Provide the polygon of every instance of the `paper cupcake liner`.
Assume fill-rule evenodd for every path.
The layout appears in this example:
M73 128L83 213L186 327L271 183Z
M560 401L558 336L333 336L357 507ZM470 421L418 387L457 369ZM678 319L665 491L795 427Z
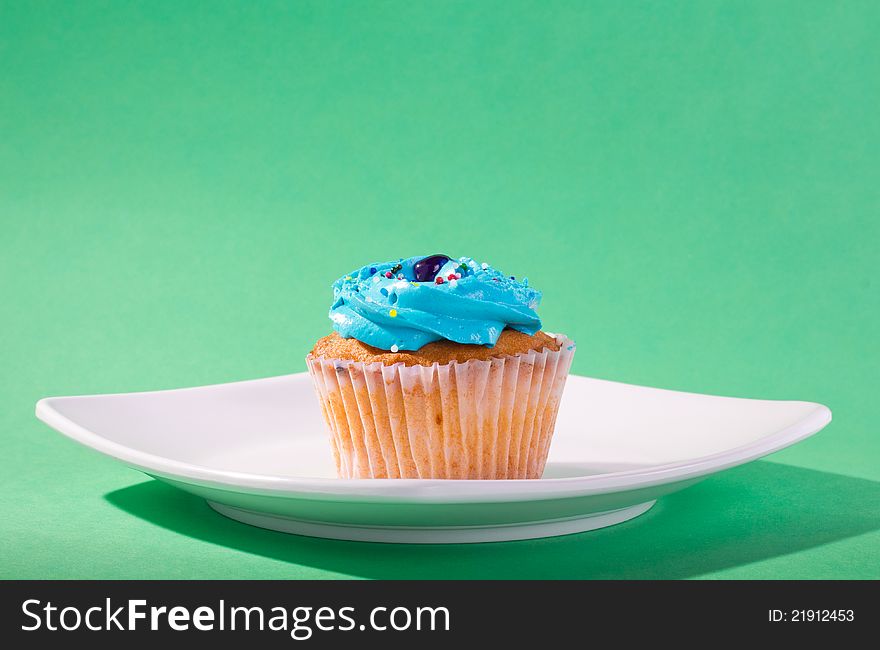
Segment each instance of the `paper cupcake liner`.
M340 478L539 479L543 472L561 398L574 352L574 343L565 336L555 335L561 349L536 351L490 359L423 366L389 365L307 356L307 363L330 435L332 452Z

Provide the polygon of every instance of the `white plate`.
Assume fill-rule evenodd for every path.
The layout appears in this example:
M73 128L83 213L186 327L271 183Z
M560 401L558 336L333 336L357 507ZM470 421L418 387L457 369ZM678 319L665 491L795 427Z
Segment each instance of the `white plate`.
M304 535L379 542L450 543L512 540L576 533L619 523L647 511L657 498L692 484L709 475L782 449L819 431L832 419L830 409L817 403L726 398L648 388L576 376L568 379L545 474L542 480L500 480L336 479L327 437L309 375L302 374L178 390L110 395L46 398L37 403L36 416L65 435L148 474L206 499L217 512L249 524Z

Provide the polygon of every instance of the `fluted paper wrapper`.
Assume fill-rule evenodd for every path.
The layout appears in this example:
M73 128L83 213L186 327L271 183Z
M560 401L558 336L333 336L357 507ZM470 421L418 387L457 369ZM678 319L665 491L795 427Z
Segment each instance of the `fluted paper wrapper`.
M331 448L340 478L534 479L543 473L558 410L575 347L569 338L556 335L559 351L546 350L489 359L424 366L385 365L380 362L367 363L310 356L306 359L330 434Z

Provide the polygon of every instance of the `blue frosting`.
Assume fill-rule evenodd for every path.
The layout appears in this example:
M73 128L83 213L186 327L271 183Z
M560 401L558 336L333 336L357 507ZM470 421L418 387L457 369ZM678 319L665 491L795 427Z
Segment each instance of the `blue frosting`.
M366 265L333 283L334 301L329 314L334 329L344 338L353 338L380 349L391 350L417 350L427 343L444 339L459 343L494 346L505 326L532 335L540 329L541 322L535 310L541 300L541 292L529 287L527 278L519 280L504 275L492 267L466 257L449 259L436 276L443 278L443 283L415 281L415 264L427 256ZM459 274L460 278L449 280L449 275Z

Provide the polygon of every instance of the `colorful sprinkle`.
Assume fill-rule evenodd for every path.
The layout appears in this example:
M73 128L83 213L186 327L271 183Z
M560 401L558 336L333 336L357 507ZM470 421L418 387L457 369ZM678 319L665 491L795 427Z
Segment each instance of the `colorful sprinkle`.
M399 346L395 344L391 346L390 351L393 353L397 353L399 350Z
M447 275L447 280L454 280L456 279L456 275L455 273L451 273Z
M375 267L370 267L369 271L371 275L376 275L374 274L378 271L377 270Z
M514 280L516 279L515 276L510 276L510 280L516 281Z
M391 309L389 312L389 316L393 318L397 316L397 310L395 309Z
M397 277L398 280L404 280L405 278L406 277L402 274L398 274Z
M388 291L386 288L382 287L381 289L380 287L380 292L383 296L387 296L388 295Z
M414 287L418 287L419 285L419 283L417 282L413 282L409 284Z
M393 273L392 275L391 271L386 271L384 275L387 279L389 279L393 278Z
M438 285L443 284L444 280L442 276L437 276L435 280L435 283L438 284Z

